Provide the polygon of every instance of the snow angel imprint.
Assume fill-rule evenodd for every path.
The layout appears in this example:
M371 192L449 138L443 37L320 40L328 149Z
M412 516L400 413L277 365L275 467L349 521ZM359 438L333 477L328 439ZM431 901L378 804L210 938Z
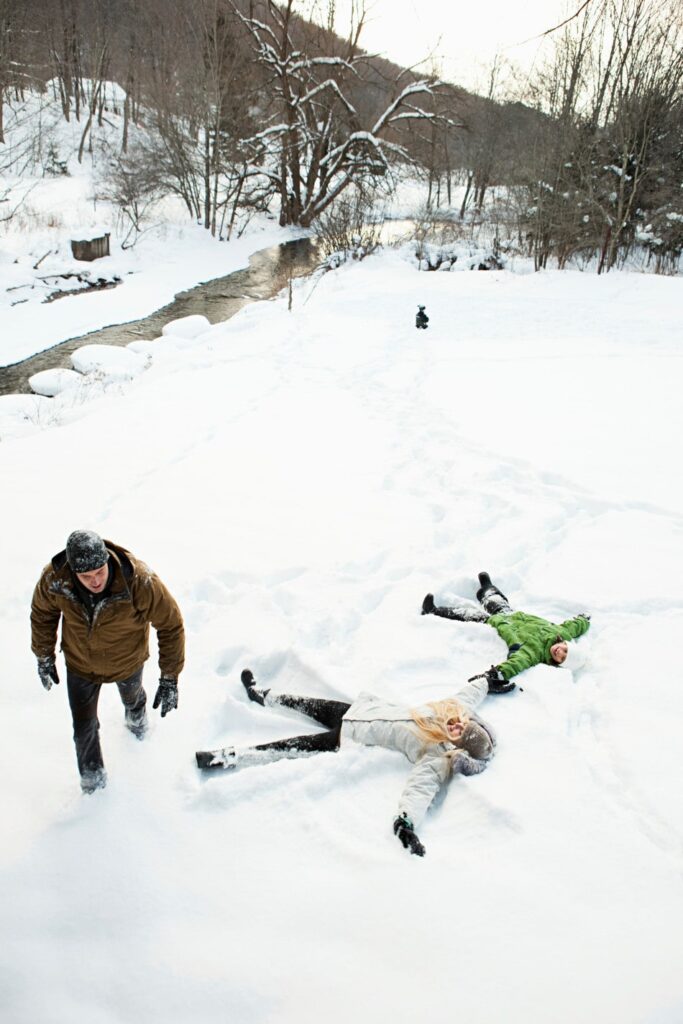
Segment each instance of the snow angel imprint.
M404 847L420 857L426 852L416 831L434 798L455 774L474 775L484 770L494 751L495 739L491 728L476 715L475 710L489 691L487 681L482 678L470 681L451 699L436 701L413 710L370 693L361 693L351 704L341 701L299 696L258 689L251 670L244 669L241 678L249 699L263 706L290 708L326 727L324 732L302 735L245 748L228 747L213 751L196 752L197 765L204 770L233 769L338 750L341 743L350 740L368 746L378 746L401 751L414 765L401 795L393 825L394 832Z
M513 677L538 664L561 666L574 670L581 667L584 661L582 652L573 643L590 629L590 615L583 613L560 624L556 624L540 617L513 610L504 594L493 584L487 572L478 573L480 587L476 596L482 608L466 603L448 606L436 606L432 594L427 594L423 600L422 615L431 614L460 621L485 623L493 627L508 647L507 659L493 666L479 677L487 680L490 693L502 693L514 689Z

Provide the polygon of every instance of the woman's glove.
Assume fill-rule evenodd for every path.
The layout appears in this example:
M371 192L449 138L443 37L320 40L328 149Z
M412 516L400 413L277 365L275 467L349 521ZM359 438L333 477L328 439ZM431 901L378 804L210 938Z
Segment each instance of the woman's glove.
M404 848L409 849L411 853L423 857L426 851L414 830L412 822L403 811L394 821L393 826L394 832L398 837Z
M162 676L159 681L159 685L153 703L153 709L161 708L161 718L165 717L165 715L178 706L178 691L177 680L174 678Z

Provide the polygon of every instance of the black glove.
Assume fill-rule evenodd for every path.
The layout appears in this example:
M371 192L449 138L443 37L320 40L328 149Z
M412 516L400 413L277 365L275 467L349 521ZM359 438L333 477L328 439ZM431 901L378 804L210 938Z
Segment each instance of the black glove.
M60 681L59 678L54 657L45 656L37 658L38 673L42 684L46 691L50 690L53 684L58 685Z
M582 617L588 621L590 622L591 620L591 615L588 613L583 612L585 613L579 613L578 617Z
M496 666L491 666L491 668L485 672L469 678L468 682L481 678L486 678L488 685L488 692L494 694L505 693L514 689L516 685L513 681L505 679L500 669Z
M429 614L433 614L435 610L435 605L433 596L431 593L426 595L423 601L421 613L422 615Z
M174 678L162 676L159 681L159 685L153 703L153 709L157 709L161 705L161 718L165 717L165 715L178 706L178 691L177 680Z
M414 830L412 822L404 812L394 820L393 827L394 832L401 842L404 848L409 849L411 853L423 857L426 852L425 848L419 839Z

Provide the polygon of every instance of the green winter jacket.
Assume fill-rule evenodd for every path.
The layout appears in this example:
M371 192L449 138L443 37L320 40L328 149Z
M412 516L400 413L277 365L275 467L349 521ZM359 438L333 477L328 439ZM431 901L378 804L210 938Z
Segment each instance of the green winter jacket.
M559 640L571 641L585 634L590 626L589 620L581 614L558 625L540 617L521 612L495 614L487 620L487 624L495 628L501 638L508 646L508 659L497 666L506 681L537 664L557 665L550 656L550 648Z

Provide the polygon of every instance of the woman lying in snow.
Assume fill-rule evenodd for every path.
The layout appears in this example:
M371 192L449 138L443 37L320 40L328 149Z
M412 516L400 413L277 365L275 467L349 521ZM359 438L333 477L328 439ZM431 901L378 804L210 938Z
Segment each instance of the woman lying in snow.
M422 604L422 614L431 614L461 621L481 622L492 626L508 647L508 656L505 661L490 668L483 676L488 682L490 692L497 693L507 692L516 686L512 679L525 670L541 663L575 669L583 663L581 653L571 641L578 639L590 628L590 616L583 613L558 625L539 617L522 612L514 612L505 596L495 586L486 572L478 574L480 586L476 596L484 610L469 604L442 607L435 606L432 594L427 594Z
M245 668L240 677L250 699L263 706L291 708L325 726L326 731L298 736L242 749L230 747L219 750L196 752L197 765L204 769L228 769L269 763L284 758L294 758L324 751L338 751L341 742L351 739L361 744L399 750L414 764L400 799L393 829L403 846L413 854L424 857L425 849L415 831L434 798L454 774L473 775L482 772L493 754L495 743L493 732L474 712L488 692L487 681L482 677L467 683L454 697L411 709L368 693L361 693L353 703L275 693L257 688L252 672Z

